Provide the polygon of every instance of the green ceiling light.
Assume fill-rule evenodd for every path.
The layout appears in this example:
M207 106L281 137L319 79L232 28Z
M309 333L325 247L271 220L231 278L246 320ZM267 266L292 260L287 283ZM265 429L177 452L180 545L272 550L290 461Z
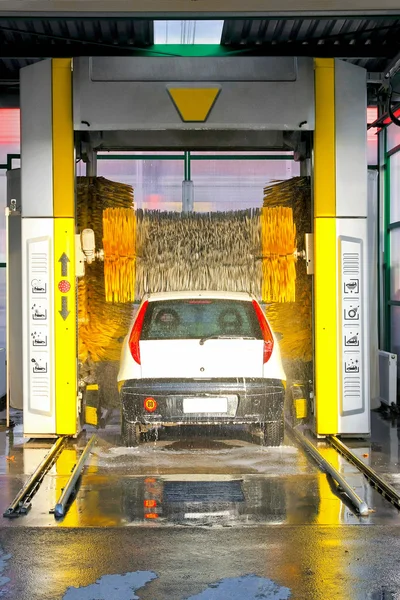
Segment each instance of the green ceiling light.
M159 45L199 45L220 45L221 39L224 22L223 20L172 20L164 21L154 21L154 44Z

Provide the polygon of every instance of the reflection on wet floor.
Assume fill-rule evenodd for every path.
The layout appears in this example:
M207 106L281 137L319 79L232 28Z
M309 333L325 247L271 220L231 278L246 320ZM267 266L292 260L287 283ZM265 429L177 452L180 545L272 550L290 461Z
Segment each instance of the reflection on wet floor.
M357 454L357 456L373 469L384 475L393 486L400 491L399 482L396 477L400 471L400 457L399 453L400 435L400 415L394 415L388 412L373 411L371 414L371 420L372 432L371 439L366 442L353 440L347 442L348 446Z
M399 513L371 488L363 476L331 447L320 441L319 448L324 455L342 474L372 510L370 516L359 518L351 507L342 502L334 485L287 435L281 448L264 448L245 432L231 439L228 434L211 430L205 435L199 435L189 428L179 433L172 431L158 439L149 439L137 448L124 448L119 443L119 424L113 421L99 436L65 519L57 521L50 512L54 507L85 443L85 435L71 443L61 454L45 478L33 501L32 512L14 522L3 521L3 525L82 527L109 526L220 526L225 527L267 524L284 525L317 524L323 525L400 522ZM51 441L45 440L23 441L19 425L11 436L0 431L0 511L4 511L25 481L48 451ZM375 457L372 443L364 441L362 447L357 441L357 453Z
M188 430L181 436L172 433L157 440L150 439L134 450L120 447L118 423L113 422L99 436L66 517L58 521L50 514L85 443L85 435L71 443L61 454L34 497L31 511L25 516L12 521L3 519L0 541L0 576L8 577L15 588L10 597L25 600L136 597L147 600L168 598L210 600L270 598L353 600L396 598L400 589L397 565L399 513L370 487L364 477L323 441L312 440L375 511L365 518L358 517L338 496L333 484L287 435L283 448L264 448L245 435L223 436L213 432L201 437ZM0 430L0 509L2 513L52 444L49 440L23 441L19 424L11 436ZM357 446L357 451L376 464L379 453L387 474L393 466L394 446L386 420L381 420L384 434L380 441L345 442Z
M224 600L228 598L232 600L260 600L264 599L287 600L291 595L291 591L287 588L278 585L269 579L259 577L253 574L233 578L226 578L211 584L205 590L191 597L187 600ZM112 589L114 596L120 598L127 598L140 599L135 594L132 598L131 594L144 588L145 584L157 578L156 574L152 572L141 571L133 573L127 573L123 575L107 575L101 578L93 584L83 588L69 588L61 600L89 600L93 598L108 598L110 589Z

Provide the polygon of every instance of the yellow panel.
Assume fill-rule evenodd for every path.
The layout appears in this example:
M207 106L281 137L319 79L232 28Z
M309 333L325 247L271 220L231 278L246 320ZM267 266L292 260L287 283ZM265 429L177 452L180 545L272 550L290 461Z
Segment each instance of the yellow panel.
M77 375L76 358L77 354L76 343L76 296L75 273L75 245L74 232L75 226L74 219L54 219L54 243L55 271L54 275L55 289L54 299L55 305L55 368L56 434L75 435L77 431Z
M90 425L97 426L98 424L98 417L97 408L89 406L85 406L85 423Z
M327 216L331 217L336 215L336 192L335 129L335 72L333 59L315 59L315 138L314 145L314 213L316 217Z
M336 309L337 287L337 269L336 218L317 218L315 222L315 266L314 289L315 323L315 343L316 413L316 434L334 434L338 432L338 393L337 370L337 320Z
M220 86L209 88L194 88L182 87L184 88L171 87L167 88L171 98L176 108L184 122L202 122L206 121L213 106L220 92Z
M74 217L74 153L73 130L72 101L72 82L71 59L52 59L52 100L53 122L53 204L55 217Z
M295 403L295 408L296 418L298 419L302 419L307 417L307 400L304 398L299 398L294 401Z

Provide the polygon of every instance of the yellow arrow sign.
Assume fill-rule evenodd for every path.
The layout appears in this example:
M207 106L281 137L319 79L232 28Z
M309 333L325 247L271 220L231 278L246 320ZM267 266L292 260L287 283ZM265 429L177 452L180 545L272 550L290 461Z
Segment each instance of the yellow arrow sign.
M184 87L168 86L167 90L183 122L205 122L210 114L211 110L214 105L221 90L220 86L215 85L212 87Z

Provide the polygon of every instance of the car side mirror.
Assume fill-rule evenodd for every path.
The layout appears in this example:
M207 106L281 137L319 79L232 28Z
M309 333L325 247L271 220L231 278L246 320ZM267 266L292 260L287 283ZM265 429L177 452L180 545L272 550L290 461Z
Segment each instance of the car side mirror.
M280 342L283 338L283 334L280 332L274 332L275 337L278 342Z

